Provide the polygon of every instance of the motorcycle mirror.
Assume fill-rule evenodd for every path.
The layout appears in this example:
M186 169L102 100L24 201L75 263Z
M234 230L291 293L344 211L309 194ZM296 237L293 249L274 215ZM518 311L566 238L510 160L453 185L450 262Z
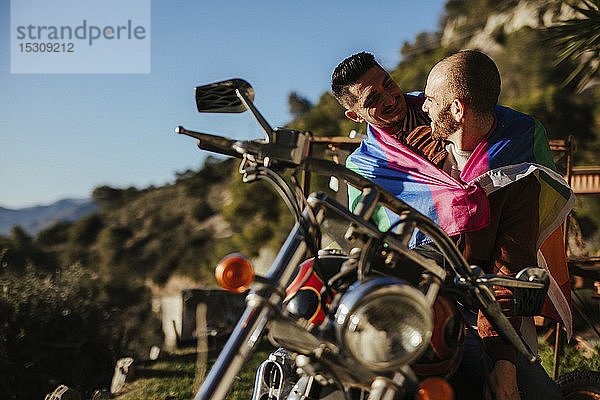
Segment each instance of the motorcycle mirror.
M201 86L195 88L196 105L199 112L228 113L241 113L248 109L237 94L235 90L239 90L247 98L252 102L255 95L252 86L246 81L242 79L232 79Z

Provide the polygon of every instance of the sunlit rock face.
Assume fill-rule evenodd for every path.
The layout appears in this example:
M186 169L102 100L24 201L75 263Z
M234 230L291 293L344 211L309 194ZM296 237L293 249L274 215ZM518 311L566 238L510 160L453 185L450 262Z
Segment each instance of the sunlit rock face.
M491 10L484 24L475 27L466 16L461 16L449 18L444 25L442 32L441 45L450 48L472 48L479 49L493 56L503 50L503 41L506 36L525 27L536 28L551 26L560 21L576 17L577 13L562 1L522 1L513 6L507 6L496 12Z

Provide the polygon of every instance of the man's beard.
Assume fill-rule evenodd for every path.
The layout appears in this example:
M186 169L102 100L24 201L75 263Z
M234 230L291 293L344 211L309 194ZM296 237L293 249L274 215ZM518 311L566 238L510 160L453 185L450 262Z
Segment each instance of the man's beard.
M435 140L443 140L447 139L450 135L457 131L460 125L456 120L454 120L450 111L450 105L446 105L440 112L436 121L432 121L432 130L431 137Z

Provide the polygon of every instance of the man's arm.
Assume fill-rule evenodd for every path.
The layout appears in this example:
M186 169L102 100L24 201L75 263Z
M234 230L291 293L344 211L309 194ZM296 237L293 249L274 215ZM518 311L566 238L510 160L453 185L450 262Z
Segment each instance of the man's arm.
M540 185L535 176L532 174L489 195L491 214L491 225L481 230L465 236L464 253L468 260L483 258L486 252L491 256L486 272L513 276L523 268L537 265L536 244L539 227L539 197ZM479 311L478 322L478 331L484 346L494 363L489 376L490 387L486 385L485 396L486 400L494 398L498 400L518 400L520 397L517 386L516 371L516 350L512 345L505 343L486 318ZM494 292L503 312L508 318L518 333L522 319L514 315L514 299L512 290L496 286Z
M490 202L491 222L489 226L481 230L465 234L464 241L461 245L465 257L470 263L479 265L488 273L514 276L523 268L537 265L537 255L536 243L539 227L539 213L538 202L540 186L535 176L532 174L492 193L488 197ZM516 351L512 345L507 344L502 340L486 318L480 312L478 319L478 331L483 340L486 350L494 362L503 359L514 363L516 358ZM493 287L496 297L504 313L510 320L514 328L518 331L522 320L514 315L514 302L512 290L501 287Z

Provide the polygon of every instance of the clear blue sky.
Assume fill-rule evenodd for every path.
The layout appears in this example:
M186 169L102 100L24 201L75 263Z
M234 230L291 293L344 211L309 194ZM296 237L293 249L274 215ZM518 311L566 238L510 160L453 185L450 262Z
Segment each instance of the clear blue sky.
M193 89L197 85L235 77L245 78L254 86L256 93L255 103L273 126L284 125L290 118L287 99L290 92L295 91L314 102L329 88L331 70L344 58L363 49L372 52L385 67L392 68L400 61L399 51L404 41L411 41L418 32L437 30L445 0L356 1L352 0L311 1L243 1L153 0L151 10L151 74L10 74L10 0L0 0L0 207L16 208L49 203L67 197L89 197L94 187L105 184L116 187L160 185L173 181L175 172L199 167L207 154L196 149L194 140L173 134L174 127L181 124L187 128L239 138L251 138L263 136L249 114L198 114L195 109Z

